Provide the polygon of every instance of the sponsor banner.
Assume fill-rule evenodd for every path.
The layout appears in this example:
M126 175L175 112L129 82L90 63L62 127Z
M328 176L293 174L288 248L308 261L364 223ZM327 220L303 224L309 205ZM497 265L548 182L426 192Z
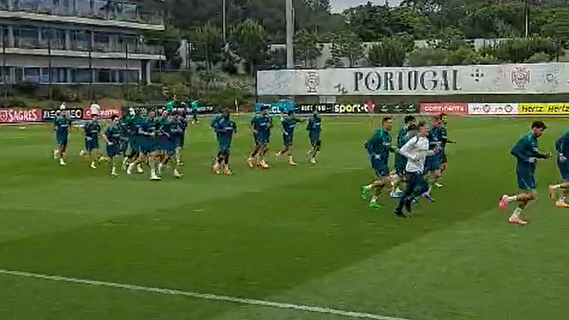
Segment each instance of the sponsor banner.
M43 120L42 113L42 109L25 109L10 108L6 109L0 109L0 123L15 123L36 122L42 122Z
M131 107L138 113L143 116L147 115L148 111L154 111L159 114L166 110L166 107L162 105L137 105L130 107L122 107L122 114L128 114ZM202 105L197 108L198 114L211 114L215 112L214 106L209 105ZM191 108L179 106L175 106L172 111L176 111L187 114L191 113Z
M266 70L257 72L257 94L261 96L296 96L309 95L328 96L351 95L426 95L471 94L548 94L569 92L569 65L561 63L541 63L536 64L473 65L465 66L404 67L384 68L357 68L298 70Z
M514 115L518 114L518 103L468 103L468 114L471 115Z
M65 114L70 118L68 119L77 120L83 119L83 115L84 115L83 109L79 108L69 108L64 110L56 109L42 109L42 119L45 121L50 121L54 119L58 113Z
M526 114L529 115L533 114L538 115L564 115L569 114L569 103L520 103L518 107L518 114L522 115Z
M100 119L109 119L114 115L116 115L121 116L122 112L123 111L119 108L103 108L99 110L99 115ZM91 108L84 108L83 111L83 118L84 120L88 120L92 119L91 112Z
M420 114L437 114L444 113L450 115L468 115L468 103L456 103L440 102L442 103L434 102L428 102L426 103L420 103Z
M330 114L364 114L368 113L385 114L414 114L419 112L419 105L406 103L396 104L376 104L372 102L368 102L364 104L342 104L334 103L312 104L302 104L297 106L296 112L301 113L311 113L316 110L321 113Z

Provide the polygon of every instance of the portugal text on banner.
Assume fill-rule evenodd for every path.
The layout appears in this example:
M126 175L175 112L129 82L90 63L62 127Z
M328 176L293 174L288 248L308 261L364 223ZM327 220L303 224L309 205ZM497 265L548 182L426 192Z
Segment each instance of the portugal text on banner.
M468 114L471 115L513 115L518 114L519 107L518 103L468 103Z
M569 114L569 103L519 103L519 109L518 114L549 114L553 115L558 114Z

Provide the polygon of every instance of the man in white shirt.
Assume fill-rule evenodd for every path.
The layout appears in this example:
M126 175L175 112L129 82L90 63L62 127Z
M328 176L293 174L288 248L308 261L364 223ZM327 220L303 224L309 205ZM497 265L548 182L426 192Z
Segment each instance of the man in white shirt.
M404 206L408 212L411 212L411 206L414 199L428 190L428 182L424 179L425 163L426 156L432 156L440 150L429 150L429 142L427 137L429 134L429 125L425 122L420 122L417 126L411 125L408 132L413 136L408 141L398 152L408 159L405 170L406 170L408 183L406 188L399 200L398 205L394 211L397 216L402 217L406 217L402 210Z
M100 115L101 107L94 101L90 106L90 111L91 115Z

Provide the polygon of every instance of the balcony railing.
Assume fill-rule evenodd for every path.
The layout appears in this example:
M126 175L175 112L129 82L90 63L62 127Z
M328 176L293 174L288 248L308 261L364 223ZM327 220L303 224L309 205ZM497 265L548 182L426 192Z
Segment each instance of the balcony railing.
M132 44L128 44L120 43L116 44L94 43L91 47L88 41L71 41L69 48L71 51L115 53L121 53L127 56L133 54L164 55L164 51L162 47L142 43ZM44 39L40 40L36 38L16 37L14 39L14 48L27 49L40 49L63 50L67 50L65 42L61 39L55 39L51 40ZM6 38L5 42L0 36L0 48L5 44L7 48L10 47Z
M111 20L132 22L146 24L163 25L163 17L158 10L150 10L146 12L140 9L139 5L129 4L130 9L124 9L121 4L111 1L105 1L95 0L91 2L87 1L81 5L75 5L72 3L62 4L54 4L53 2L42 0L38 1L14 0L0 0L0 10L17 12L20 11L40 14L44 14L62 16L71 16L104 20ZM81 0L74 0L76 2Z

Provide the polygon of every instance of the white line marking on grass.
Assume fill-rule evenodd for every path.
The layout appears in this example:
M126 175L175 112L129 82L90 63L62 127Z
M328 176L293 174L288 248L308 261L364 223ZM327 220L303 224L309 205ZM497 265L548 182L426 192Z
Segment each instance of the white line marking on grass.
M250 299L219 295L191 292L173 289L158 288L93 280L50 275L39 274L26 272L0 269L0 274L18 277L32 278L58 282L72 283L84 285L123 289L128 290L168 295L183 296L198 299L228 302L247 305L251 305L308 312L324 314L328 314L350 318L385 320L408 320L410 319L392 317L373 314L313 306L301 305L289 303L283 303L264 300Z

